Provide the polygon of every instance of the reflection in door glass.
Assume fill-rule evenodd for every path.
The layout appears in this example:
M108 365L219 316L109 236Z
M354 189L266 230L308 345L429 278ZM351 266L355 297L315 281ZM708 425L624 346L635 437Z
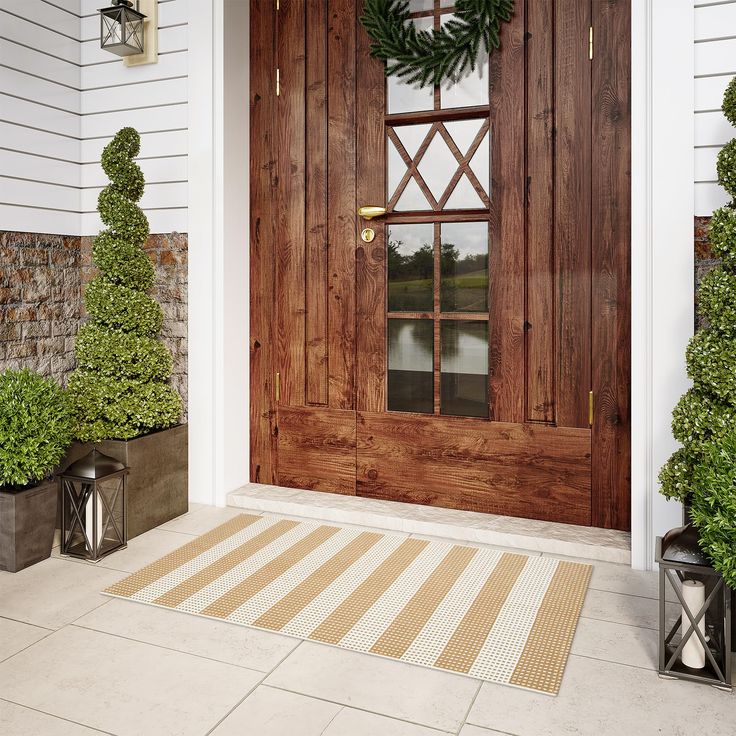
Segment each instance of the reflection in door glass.
M387 112L391 114L409 112L434 109L434 89L431 84L422 88L417 84L409 85L394 75L387 78ZM427 30L432 28L434 21L432 17L417 18L412 21L418 30Z
M442 320L440 328L440 351L441 383L440 410L442 414L461 416L488 417L488 323L484 321Z
M458 223L442 223L441 228L441 275L440 296L441 312L488 312L488 222L460 222Z
M441 109L487 105L489 101L489 58L487 54L480 53L474 70L468 70L459 80L446 80L440 87ZM455 17L453 13L441 15L442 24Z
M433 224L419 224L392 225L388 227L387 249L388 275L388 311L393 312L424 312L433 310L433 270L434 266L433 249Z
M387 409L393 411L432 413L434 404L433 347L433 321L422 319L388 319L388 394Z

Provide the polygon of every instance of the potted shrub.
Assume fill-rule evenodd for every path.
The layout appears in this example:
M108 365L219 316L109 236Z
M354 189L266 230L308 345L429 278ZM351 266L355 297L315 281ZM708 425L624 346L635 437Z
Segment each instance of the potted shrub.
M683 445L672 456L660 472L661 491L666 497L680 500L685 506L684 535L695 528L700 549L730 587L736 591L736 203L732 201L713 213L709 230L709 240L721 263L704 277L698 291L698 304L707 324L691 338L686 354L687 370L694 384L674 409L672 427L674 436ZM717 167L718 181L732 197L736 198L736 137L719 152ZM729 122L736 126L736 80L731 80L724 97L723 110Z
M0 570L16 572L49 557L53 546L57 506L57 486L51 475L72 441L73 418L67 394L58 384L26 369L20 371L8 370L0 373Z
M164 318L160 305L146 293L154 283L154 267L142 247L149 233L149 222L137 203L145 190L142 171L133 160L139 153L140 137L133 128L122 128L102 153L102 166L111 182L99 195L98 208L106 228L93 241L93 259L99 273L86 287L84 299L89 319L78 332L75 349L77 365L67 384L77 417L76 437L79 441L68 458L69 463L87 453L94 442L102 452L123 462L130 470L128 482L128 526L130 538L188 511L186 426L177 424L182 412L181 398L169 384L173 361L166 347L157 339Z

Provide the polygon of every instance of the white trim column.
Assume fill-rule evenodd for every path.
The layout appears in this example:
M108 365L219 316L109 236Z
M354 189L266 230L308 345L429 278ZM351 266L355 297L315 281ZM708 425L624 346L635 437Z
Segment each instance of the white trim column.
M632 431L632 567L650 570L654 565L654 538L681 522L680 504L668 502L658 492L657 473L676 446L670 430L672 408L689 385L685 370L684 352L694 324L693 285L694 281L693 240L694 194L693 186L694 34L693 0L632 0Z

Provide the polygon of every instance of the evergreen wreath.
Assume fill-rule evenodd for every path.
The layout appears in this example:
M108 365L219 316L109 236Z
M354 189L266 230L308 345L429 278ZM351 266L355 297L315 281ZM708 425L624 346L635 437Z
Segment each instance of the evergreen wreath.
M417 83L422 87L428 84L439 84L445 79L458 79L467 69L474 70L481 44L487 53L499 48L501 22L511 20L515 0L457 0L453 17L437 30L418 30L409 18L409 0L366 0L361 21L372 41L371 55L386 62L386 76L396 75L409 84Z

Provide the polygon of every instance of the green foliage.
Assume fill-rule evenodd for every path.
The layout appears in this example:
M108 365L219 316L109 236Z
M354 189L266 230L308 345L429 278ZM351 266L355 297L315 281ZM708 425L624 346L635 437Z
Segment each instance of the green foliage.
M93 246L93 255L94 261L102 272L103 280L143 291L147 290L153 285L155 276L152 262L141 248L125 239L115 237L108 231L104 231L96 237Z
M683 447L674 452L660 471L658 478L661 485L661 492L668 498L684 502L692 492L694 467L697 457Z
M695 472L691 511L694 522L700 532L700 546L730 586L736 590L736 434L729 434L723 441L710 447Z
M500 24L511 19L514 7L514 0L457 0L454 4L454 17L437 30L421 31L409 19L409 4L407 0L366 0L361 21L372 41L371 54L386 63L386 75L396 75L411 84L439 84L446 79L456 79L469 69L474 69L481 47L488 53L500 47Z
M698 293L698 303L701 312L708 322L708 327L725 338L736 338L736 275L726 271L722 268L718 267L709 272L702 280Z
M163 383L114 378L78 368L70 377L68 389L75 398L79 426L76 437L83 441L99 441L103 438L130 439L155 429L171 426L179 420L182 408L181 399L174 389Z
M723 261L723 265L730 270L736 271L736 209L730 204L714 211L710 222L708 235L710 243L716 255Z
M80 368L116 379L130 379L145 382L166 380L171 376L172 360L164 345L154 339L120 331L106 329L92 323L87 323L80 330L77 337L76 348L77 363Z
M140 139L133 128L123 128L103 150L102 165L111 182L99 195L98 202L101 219L109 227L98 235L93 246L93 259L101 273L86 286L85 305L90 317L89 322L80 329L76 342L77 368L70 377L68 389L73 401L78 422L76 436L83 441L100 441L104 439L129 439L153 430L170 426L178 421L182 408L180 396L166 383L171 374L172 360L167 350L156 338L162 326L163 312L158 303L145 293L154 283L154 269L142 246L149 233L148 219L137 204L143 194L144 182L143 174L133 159L139 153Z
M736 406L718 401L710 394L706 392L700 392L693 388L687 391L680 400L673 411L672 431L676 439L692 452L700 453L704 451L709 442L720 440L731 432L736 432Z
M62 459L71 442L74 423L73 413L66 392L52 380L44 378L28 369L18 371L8 370L0 373L0 486L20 487L43 480Z
M142 336L153 336L159 332L162 324L163 316L161 308L157 302L143 292L123 286L109 283L98 276L90 282L85 291L84 299L86 308L95 324L118 330L135 333Z
M733 78L726 89L723 100L722 109L726 118L732 125L736 126L736 78Z
M721 185L732 197L736 197L736 139L733 139L725 144L719 153L717 159L717 170L718 180Z
M687 348L686 357L689 375L693 380L695 388L701 393L708 393L722 401L736 405L736 339L724 338L713 330L701 330L692 337Z

